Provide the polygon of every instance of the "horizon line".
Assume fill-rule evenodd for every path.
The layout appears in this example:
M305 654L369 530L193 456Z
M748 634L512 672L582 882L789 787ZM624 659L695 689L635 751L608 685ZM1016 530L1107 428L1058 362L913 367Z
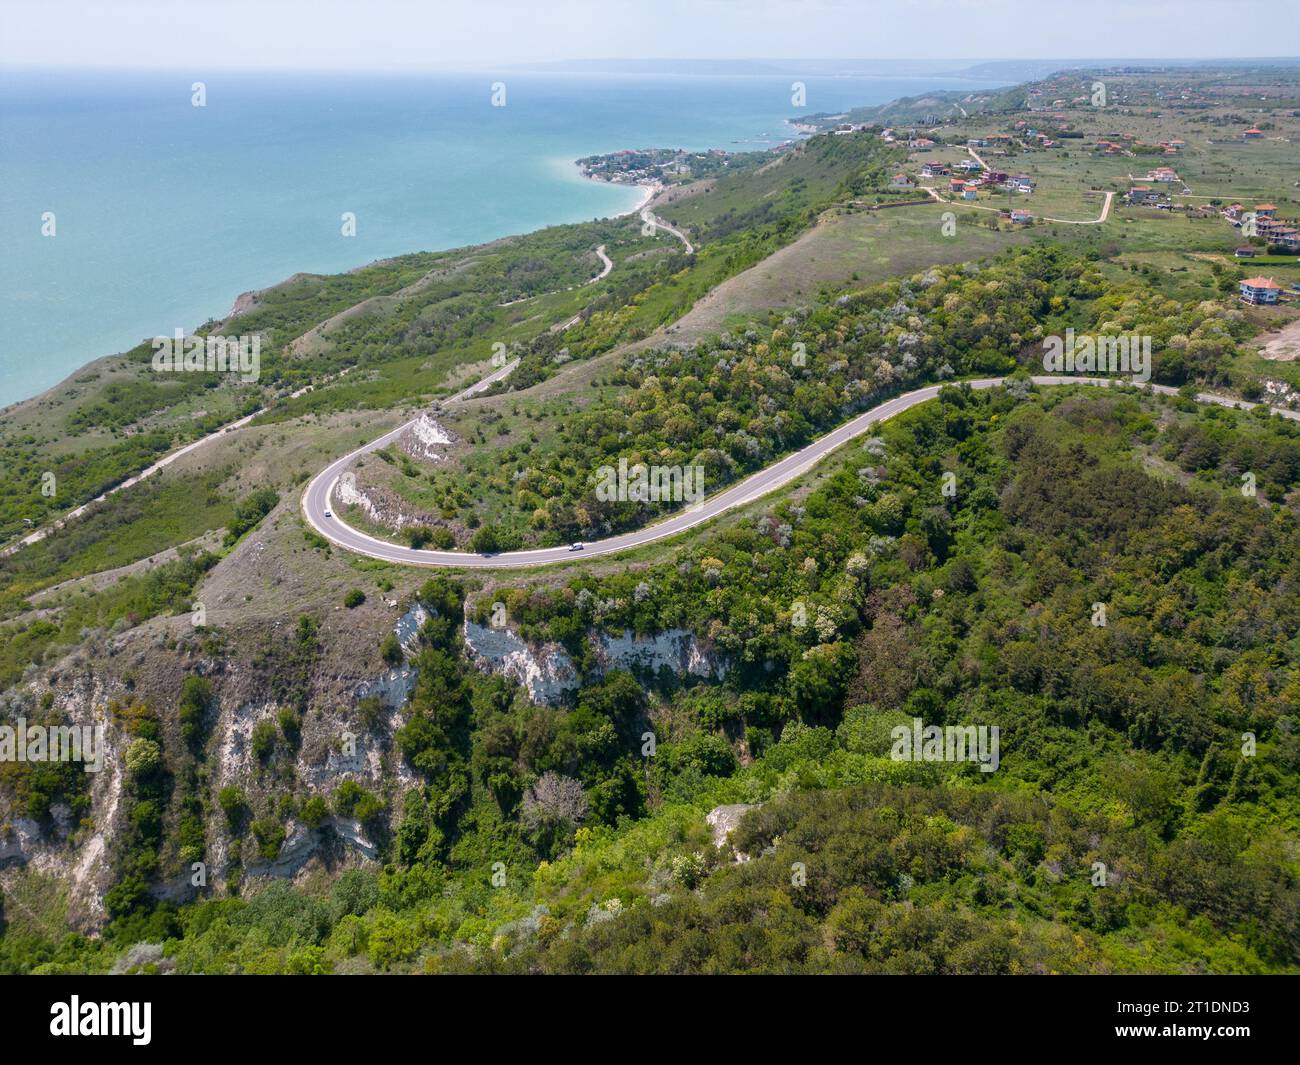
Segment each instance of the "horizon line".
M951 57L923 56L889 57L850 56L844 57L808 56L785 58L767 56L725 57L612 56L517 60L493 63L487 61L461 62L436 61L423 65L372 66L250 65L212 65L200 62L185 64L133 63L36 62L0 61L0 75L14 70L191 72L196 69L231 71L400 74L446 72L488 72L492 70L520 70L549 68L549 72L562 73L561 68L568 65L609 63L720 64L772 63L795 64L802 62L826 64L879 63L922 63L969 64L1018 63L1131 64L1157 65L1170 63L1223 62L1300 63L1300 55L1215 55L1139 56L979 56ZM933 71L919 76L944 76L944 71Z

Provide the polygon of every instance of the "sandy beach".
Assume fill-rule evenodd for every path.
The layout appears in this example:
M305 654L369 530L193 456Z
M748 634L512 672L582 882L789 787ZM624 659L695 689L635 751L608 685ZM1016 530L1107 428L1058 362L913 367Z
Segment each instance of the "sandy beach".
M638 213L647 206L662 189L663 185L659 182L652 182L638 186L643 190L642 199L633 207L612 217L621 217Z
M606 217L613 218L620 218L641 212L664 187L660 181L646 182L612 182L605 179L588 174L576 159L573 164L583 179L605 185L619 185L629 187L637 187L642 189L642 196L639 202L630 208Z

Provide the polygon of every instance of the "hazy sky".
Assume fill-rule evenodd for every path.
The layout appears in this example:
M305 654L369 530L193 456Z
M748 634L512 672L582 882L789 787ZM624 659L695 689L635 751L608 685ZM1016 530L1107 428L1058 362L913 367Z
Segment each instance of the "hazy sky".
M1300 27L1295 0L654 0L284 0L0 0L0 64L190 67L307 67L333 69L432 69L580 58L1003 58L1284 56L1300 54Z

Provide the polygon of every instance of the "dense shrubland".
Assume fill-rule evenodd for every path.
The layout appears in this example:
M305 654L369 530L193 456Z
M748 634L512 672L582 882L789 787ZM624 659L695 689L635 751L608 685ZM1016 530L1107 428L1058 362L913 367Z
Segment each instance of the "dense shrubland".
M1095 263L1056 247L1014 250L988 264L945 267L822 300L699 342L685 350L670 348L631 352L602 380L599 394L555 419L554 428L515 433L482 470L431 471L429 478L391 478L394 488L415 502L458 512L457 499L470 498L492 524L499 550L533 542L548 545L598 538L645 524L682 503L600 500L596 492L598 469L620 463L703 468L706 491L712 493L805 445L852 415L906 389L956 376L1009 373L1019 366L1042 373L1042 339L1074 328L1078 333L1150 335L1157 382L1223 384L1249 324L1230 302L1179 303L1135 282L1117 288L1105 282Z

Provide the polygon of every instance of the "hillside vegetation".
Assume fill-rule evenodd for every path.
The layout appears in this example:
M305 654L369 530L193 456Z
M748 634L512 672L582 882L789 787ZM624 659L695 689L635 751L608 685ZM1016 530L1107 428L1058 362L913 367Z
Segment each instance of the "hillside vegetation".
M504 595L514 625L572 647L581 666L587 630L655 632L683 622L733 665L724 683L682 686L620 673L588 678L571 709L536 707L513 685L464 665L456 620L464 591L440 577L419 592L433 613L414 661L420 676L394 744L422 782L399 796L383 872L349 872L321 894L277 885L251 897L173 907L122 894L106 941L39 942L13 929L4 939L8 967L93 968L136 939L162 939L181 972L479 968L557 971L1274 971L1294 969L1300 940L1294 838L1300 753L1295 728L1300 528L1293 513L1243 497L1232 485L1232 463L1248 454L1296 479L1297 435L1288 423L1110 395L950 390L843 457L820 489L773 503L661 567ZM1000 766L990 774L969 763L896 762L889 730L916 717L928 723L1000 727ZM235 830L274 841L317 800L277 786ZM742 821L730 846L754 860L737 866L710 841L703 813L726 802L762 804ZM1148 453L1200 477L1183 484L1141 470ZM1193 444L1207 433L1221 443L1214 462ZM957 495L942 494L944 470L957 473ZM331 800L353 811L366 792ZM652 757L642 755L645 731L659 739Z
M1299 128L1283 76L1258 83L1266 144L1237 139L1239 71L1110 76L1114 109L1075 100L1087 71L970 98L899 102L892 114L945 104L921 151L866 130L827 134L663 190L652 210L694 245L632 217L558 227L474 248L406 256L333 277L301 275L249 299L212 331L263 335L261 381L245 385L199 373L158 381L143 345L0 417L0 459L15 473L0 501L0 528L15 537L242 412L258 417L0 562L0 720L103 725L110 771L89 775L72 763L0 761L0 972L353 973L1300 973L1300 424L1272 413L1195 403L1198 389L1297 405L1295 363L1257 354L1260 337L1295 320L1294 304L1250 308L1235 298L1244 267L1217 252L1234 228L1200 203L1241 187L1294 204L1285 154ZM597 499L593 475L620 462L704 467L708 493L760 470L887 397L934 382L939 396L858 437L779 492L615 559L586 553L547 570L427 571L353 555L315 532L299 511L303 485L326 465L422 413L448 431L436 459L399 441L353 466L357 485L386 493L409 539L485 550L592 539L658 519L675 504ZM1034 388L1046 338L1070 331L1151 338L1152 379L1180 390L1166 397L1127 386ZM1137 140L1169 136L1196 126L1177 161L1197 187L1175 211L1117 204L1104 222L1013 224L993 207L1026 196L1086 222L1138 164ZM1039 184L958 207L887 183L1007 127L1007 163ZM711 329L674 331L695 305L754 268L821 256L835 246L839 260L784 276ZM923 725L997 740L993 758L908 759L898 746ZM507 354L519 365L486 396L443 405ZM1022 129L1061 99L1063 144L1043 148ZM1104 155L1082 139L1113 124L1134 154ZM336 501L339 515L376 534L395 531ZM960 380L1006 375L1004 386L975 392Z

